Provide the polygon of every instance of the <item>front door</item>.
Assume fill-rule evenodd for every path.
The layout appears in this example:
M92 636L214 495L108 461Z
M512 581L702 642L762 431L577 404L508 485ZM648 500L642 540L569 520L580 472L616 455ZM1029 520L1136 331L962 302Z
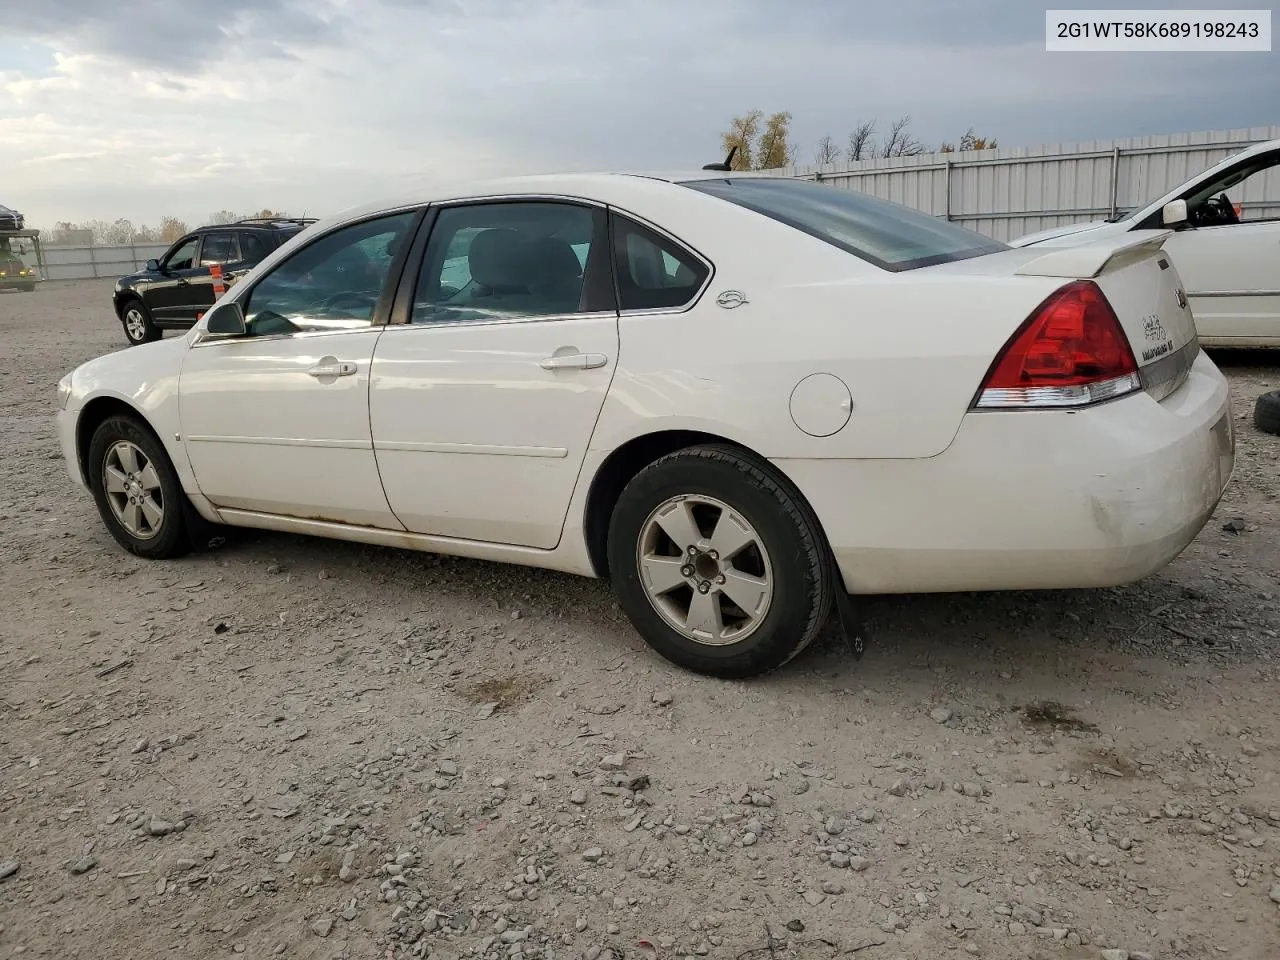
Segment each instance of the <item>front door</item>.
M145 293L146 304L154 320L162 324L194 318L192 282L202 270L197 263L200 237L195 235L183 239L167 252L160 262L160 270L148 283Z
M1231 345L1234 340L1245 346L1257 339L1270 339L1280 345L1280 220L1245 220L1240 223L1184 228L1167 240L1163 248L1171 254L1187 293L1200 337L1215 344Z
M390 511L378 477L369 423L368 391L371 362L404 256L399 250L420 215L416 210L359 222L323 236L298 251L244 291L234 294L245 310L249 330L242 338L198 342L186 353L180 381L180 412L185 446L201 493L218 507L367 526L403 529Z
M603 209L568 202L512 201L446 205L436 214L416 278L407 270L403 284L404 315L386 329L375 350L370 396L370 418L382 484L397 517L411 532L547 549L557 546L585 453L618 360L618 329L608 258L607 221Z
M203 235L199 252L198 265L200 269L192 279L188 288L189 296L184 319L195 320L218 299L213 284L212 267L218 266L224 275L223 283L225 288L227 275L241 265L241 254L238 233L231 231L215 231Z

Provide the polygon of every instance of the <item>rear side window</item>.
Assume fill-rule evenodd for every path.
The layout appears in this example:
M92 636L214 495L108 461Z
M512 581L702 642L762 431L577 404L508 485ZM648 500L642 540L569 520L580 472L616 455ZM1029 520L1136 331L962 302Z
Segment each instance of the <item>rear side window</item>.
M262 237L254 233L240 233L241 252L244 260L248 262L259 262L267 256L267 249Z
M613 218L613 243L620 309L624 311L670 309L686 306L695 299L705 283L710 271L702 261L676 243L637 223L615 214Z
M732 202L813 236L886 270L901 271L985 255L1010 248L1004 244L936 217L856 191L791 179L743 177L685 182L686 187Z

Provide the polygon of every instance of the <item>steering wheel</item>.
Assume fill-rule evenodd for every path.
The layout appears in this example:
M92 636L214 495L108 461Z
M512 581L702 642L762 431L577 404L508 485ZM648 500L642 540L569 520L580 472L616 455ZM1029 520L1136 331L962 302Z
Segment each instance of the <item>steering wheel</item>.
M361 309L369 307L376 301L376 297L370 294L354 291L342 291L321 301L321 306L325 311L342 309L345 303L348 308Z
M1222 224L1238 224L1240 221L1229 198L1224 192L1217 197L1211 197L1205 200L1202 211L1209 216L1203 218L1211 225Z

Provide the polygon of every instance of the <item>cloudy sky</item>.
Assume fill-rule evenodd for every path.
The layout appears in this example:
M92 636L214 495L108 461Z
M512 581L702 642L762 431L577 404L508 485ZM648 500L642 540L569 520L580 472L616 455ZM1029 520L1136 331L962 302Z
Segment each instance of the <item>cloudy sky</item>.
M1010 146L1276 123L1280 92L1280 54L1049 54L1044 51L1044 5L1022 0L894 0L888 3L841 0L221 0L217 4L148 0L0 0L0 202L23 210L33 225L125 216L140 225L173 214L195 225L216 210L284 209L292 213L326 214L435 177L592 169L682 167L719 159L718 134L732 116L752 108L791 111L799 160L811 163L817 140L826 133L842 142L859 119L912 115L914 133L927 143L956 139L970 125ZM1197 8L1250 6L1198 0Z

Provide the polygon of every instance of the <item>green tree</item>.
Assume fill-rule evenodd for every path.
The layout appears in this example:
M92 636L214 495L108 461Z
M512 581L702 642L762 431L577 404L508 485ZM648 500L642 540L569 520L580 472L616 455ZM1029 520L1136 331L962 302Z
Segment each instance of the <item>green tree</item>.
M756 109L733 119L727 131L721 134L722 147L727 155L731 149L737 148L730 166L734 170L761 170L788 166L794 160L794 149L789 140L791 113L783 111L772 114L765 120L762 110Z

